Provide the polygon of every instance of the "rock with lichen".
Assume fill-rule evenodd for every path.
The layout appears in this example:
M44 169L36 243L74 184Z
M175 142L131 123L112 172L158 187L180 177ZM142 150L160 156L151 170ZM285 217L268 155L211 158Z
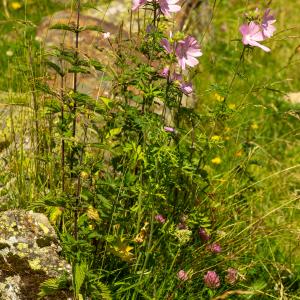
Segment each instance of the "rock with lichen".
M58 255L61 250L55 231L44 214L29 212L22 210L10 210L5 212L0 212L0 291L1 299L5 300L38 299L39 287L41 283L50 278L56 278L71 273L71 266L63 259ZM66 299L70 296L68 291L59 291L59 299ZM48 299L58 299L52 297Z

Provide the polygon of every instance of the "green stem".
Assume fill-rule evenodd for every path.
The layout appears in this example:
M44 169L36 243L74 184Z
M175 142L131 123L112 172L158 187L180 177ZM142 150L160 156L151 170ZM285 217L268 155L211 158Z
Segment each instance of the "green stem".
M240 56L240 58L235 70L234 75L231 81L229 86L228 91L224 99L223 103L224 105L226 101L229 96L231 91L236 78L238 73L244 57L246 47L244 45L242 52Z

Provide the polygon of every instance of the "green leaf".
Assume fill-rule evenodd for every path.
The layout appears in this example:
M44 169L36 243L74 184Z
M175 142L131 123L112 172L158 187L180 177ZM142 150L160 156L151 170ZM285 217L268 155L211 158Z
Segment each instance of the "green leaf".
M109 289L106 285L101 282L97 282L97 287L101 292L101 296L103 300L112 300L112 298L111 293Z
M79 73L88 74L91 72L85 68L84 68L80 66L71 66L73 67L69 68L68 72L71 73Z
M50 29L54 30L52 29L61 30L70 31L75 33L77 30L75 26L70 26L66 24L60 23L58 23L53 25L48 29Z
M46 63L49 67L55 70L60 76L64 76L65 75L63 71L60 66L51 61L47 60Z
M90 65L94 67L97 71L101 71L103 70L103 66L99 61L92 59L90 61Z
M120 128L114 128L109 131L106 136L106 138L112 137L117 135L121 133L122 129L122 127L118 127Z
M84 282L87 270L88 270L88 267L86 263L84 262L80 263L82 264L75 264L74 278L75 290L75 295L78 296L80 292L81 287Z
M53 295L58 292L58 291L63 289L67 289L68 285L68 281L67 274L63 274L63 275L57 278L52 278L48 279L42 283L41 283L40 287L40 291L38 295L39 297L40 299L49 295Z

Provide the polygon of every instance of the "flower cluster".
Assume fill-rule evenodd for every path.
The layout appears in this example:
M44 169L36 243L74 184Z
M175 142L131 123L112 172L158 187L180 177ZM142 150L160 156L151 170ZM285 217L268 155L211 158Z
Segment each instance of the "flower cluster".
M273 15L270 15L270 9L267 9L264 14L261 23L258 23L254 21L252 21L248 24L244 24L240 26L240 32L242 35L242 41L244 45L247 45L260 48L264 51L267 52L272 51L267 47L259 43L273 36L274 33L276 29L273 24L277 21L276 20Z
M163 215L159 214L154 217L157 222L164 224L166 221L166 219Z
M203 279L205 284L208 288L213 289L219 288L221 283L219 275L214 271L209 271L204 275ZM227 273L225 277L225 281L229 284L232 285L236 283L238 279L238 272L237 270L233 268L229 268L228 270L227 268Z
M220 287L220 279L218 275L215 271L208 271L204 277L204 282L206 286L212 289L214 289Z
M177 60L178 66L182 71L186 70L187 66L191 67L195 67L199 62L197 58L203 55L201 51L200 46L195 38L191 36L187 36L186 38L176 41L170 42L168 39L164 38L161 41L161 45L168 54L176 55L175 56ZM165 67L161 72L160 75L168 79L169 81L177 83L181 91L186 95L190 95L193 91L192 84L189 82L185 82L182 75L180 73L174 72L172 75L169 67ZM172 41L172 34L171 39Z
M238 279L238 272L237 270L233 268L229 268L227 271L227 274L225 279L227 283L231 285L235 284Z
M182 281L187 281L189 278L188 273L183 270L180 270L177 274L177 278Z
M178 64L182 69L182 70L186 70L186 66L195 67L199 62L197 58L198 57L202 56L203 54L200 49L200 46L195 38L191 36L187 36L185 39L177 41L170 43L169 39L164 38L161 40L161 44L167 53L171 54L175 54L176 58L177 58Z

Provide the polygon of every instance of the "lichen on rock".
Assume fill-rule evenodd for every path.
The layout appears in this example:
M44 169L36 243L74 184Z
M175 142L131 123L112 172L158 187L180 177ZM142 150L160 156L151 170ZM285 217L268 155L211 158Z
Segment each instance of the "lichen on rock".
M59 256L60 249L59 242L53 227L50 224L46 216L39 213L29 212L22 210L11 210L0 213L0 291L1 299L19 300L24 299L38 299L39 285L47 279L59 277L65 273L71 274L71 267L66 261ZM68 292L63 292L59 299L67 299Z

